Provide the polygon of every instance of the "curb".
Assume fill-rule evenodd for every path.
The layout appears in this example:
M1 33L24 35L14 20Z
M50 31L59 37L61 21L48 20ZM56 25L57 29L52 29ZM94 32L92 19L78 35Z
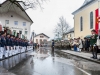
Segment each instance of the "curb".
M13 73L8 71L9 70L3 69L5 68L0 67L0 75L17 75Z
M70 55L75 56L79 58L80 58L93 62L100 64L100 61L96 59L91 59L83 57L69 53L58 50L54 51L58 54L61 54L65 56Z

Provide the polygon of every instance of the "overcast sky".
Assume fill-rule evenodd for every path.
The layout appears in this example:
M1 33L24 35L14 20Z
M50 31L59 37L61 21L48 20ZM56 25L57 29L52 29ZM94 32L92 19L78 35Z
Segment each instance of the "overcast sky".
M44 8L42 12L40 9L35 10L31 9L27 10L27 12L34 22L31 27L31 31L33 30L37 33L35 34L44 33L47 35L52 38L54 38L54 34L53 31L55 27L57 24L58 21L59 23L59 17L63 16L65 17L67 22L68 22L71 27L75 26L74 25L73 15L71 13L77 9L82 5L85 0L50 0L46 2L43 6Z

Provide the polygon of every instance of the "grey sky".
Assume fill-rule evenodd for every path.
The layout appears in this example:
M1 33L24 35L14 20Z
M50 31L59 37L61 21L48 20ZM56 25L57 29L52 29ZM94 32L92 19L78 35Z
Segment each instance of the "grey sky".
M65 19L66 17L66 20L72 28L74 25L73 15L71 13L77 9L82 5L85 0L48 0L47 2L43 4L44 9L43 10L42 12L39 8L35 10L31 9L28 9L27 12L34 22L32 26L31 27L31 31L34 30L37 34L41 33L45 33L46 34L50 37L53 38L54 36L54 35L53 31L57 24L58 21L59 23L59 17L64 16ZM5 0L0 0L0 2L4 1Z
M34 30L37 34L40 33L44 33L48 35L49 37L53 38L54 36L53 31L56 25L59 20L59 17L63 16L67 19L66 20L70 25L72 27L74 26L73 15L71 13L75 10L77 9L83 4L84 0L49 0L48 2L43 5L44 9L42 12L40 9L34 10L31 9L27 10L27 12L30 16L34 22L35 23L31 26L31 30Z

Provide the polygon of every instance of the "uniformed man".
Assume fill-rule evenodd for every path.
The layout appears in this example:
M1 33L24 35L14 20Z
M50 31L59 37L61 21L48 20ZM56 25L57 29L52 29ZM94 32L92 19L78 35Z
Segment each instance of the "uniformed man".
M24 38L23 40L22 38L22 41L23 51L24 53L25 47Z
M96 44L98 35L97 35L95 30L92 30L91 33L92 35L90 39L90 44L93 57L92 55L92 57L93 59L97 59L97 49L98 51Z
M11 36L10 34L9 41L9 57L12 56L11 43L12 45L11 40Z
M28 45L28 41L26 39L26 45L25 43L26 47L26 51L27 51Z
M23 48L22 39L20 37L20 46L21 54L23 52Z
M16 54L20 53L19 52L18 42L18 38L16 36L15 40L16 46Z
M1 31L0 33L0 59L2 59L2 55L1 48Z
M13 39L13 35L11 35L11 56L14 55L14 44Z
M6 41L6 54L5 54L7 58L9 56L10 48L10 34L7 34Z
M21 53L21 47L20 38L18 38L18 41L19 53Z
M20 39L20 43L21 49L21 54L23 52L22 41L21 37Z
M54 40L52 40L52 56L54 56L54 48L55 44Z
M25 52L25 40L23 38L23 52Z
M16 42L14 34L13 36L13 47L14 51L13 49L13 55L16 55L17 54L16 47Z
M3 32L1 34L1 58L2 60L4 55L5 57L5 53L6 43L6 39L5 38L6 34L7 33Z

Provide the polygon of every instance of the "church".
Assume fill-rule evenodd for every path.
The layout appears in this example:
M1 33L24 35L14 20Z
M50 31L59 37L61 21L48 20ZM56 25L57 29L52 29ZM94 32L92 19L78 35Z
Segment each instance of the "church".
M82 6L76 10L72 13L74 16L74 32L75 38L81 37L82 38L83 38L88 35L91 35L91 30L94 29L98 32L98 30L100 27L99 21L100 17L99 19L100 15L100 1L98 0L85 0Z

